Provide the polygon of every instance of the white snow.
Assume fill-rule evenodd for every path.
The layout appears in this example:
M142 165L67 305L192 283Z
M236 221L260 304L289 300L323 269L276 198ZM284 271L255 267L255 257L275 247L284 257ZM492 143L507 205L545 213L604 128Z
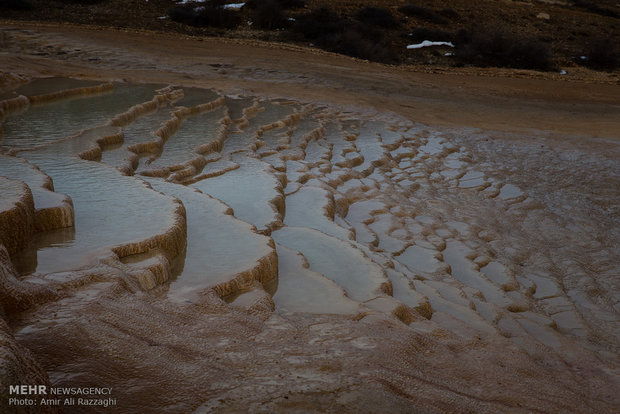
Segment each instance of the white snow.
M436 46L444 46L455 47L453 43L449 42L435 41L430 41L426 40L418 44L407 45L407 49L417 49L425 47Z
M244 3L233 3L229 4L226 4L222 6L222 8L227 9L240 9L246 4Z

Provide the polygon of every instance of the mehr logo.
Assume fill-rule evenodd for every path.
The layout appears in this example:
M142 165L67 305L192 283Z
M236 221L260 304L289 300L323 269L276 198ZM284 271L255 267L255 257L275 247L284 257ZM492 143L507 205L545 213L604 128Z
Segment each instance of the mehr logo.
M45 385L9 385L9 392L10 397L8 400L9 406L100 406L105 408L117 405L117 400L111 397L113 388L109 387L49 387Z
M47 385L9 385L9 395L47 395Z

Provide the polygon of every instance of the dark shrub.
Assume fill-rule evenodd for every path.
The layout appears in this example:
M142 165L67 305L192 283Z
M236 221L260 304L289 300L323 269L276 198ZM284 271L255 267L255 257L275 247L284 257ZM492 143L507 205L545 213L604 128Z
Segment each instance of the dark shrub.
M587 59L583 61L584 64L594 69L611 71L620 68L620 57L617 49L612 39L598 39L593 41L585 53Z
M298 17L293 26L293 30L300 33L308 40L313 40L322 36L326 36L332 34L343 31L347 23L338 15L329 9L324 7L313 10L309 13Z
M235 28L240 22L240 16L238 12L217 6L210 5L197 7L193 6L180 6L172 8L169 12L170 18L177 22L200 27Z
M370 7L365 7L356 14L356 18L361 22L371 25L380 27L388 29L393 29L399 26L399 24L396 20L392 14L390 10L384 8Z
M209 6L215 7L219 7L224 6L227 4L231 3L233 1L223 0L208 0L207 2ZM193 7L197 7L204 6L204 4L197 4L197 3L192 5Z
M425 40L436 41L450 41L454 38L452 34L443 30L434 29L428 28L417 28L412 30L412 32L407 34L407 38L411 40L421 42Z
M329 51L363 59L385 63L397 63L399 59L397 54L393 51L389 44L384 41L383 31L365 24L342 17L327 8L323 7L297 17L291 29L306 41L311 41L321 48Z
M278 2L282 8L287 9L292 9L303 8L305 5L305 1L301 0L278 0Z
M281 6L277 0L264 0L257 4L253 12L252 19L254 27L270 30L283 28L289 26L290 23Z
M186 24L193 25L199 25L197 13L191 8L185 7L179 7L181 6L170 9L168 13L170 18L174 21Z
M553 70L553 65L547 45L535 39L522 38L515 35L499 31L487 31L483 32L459 31L456 40L456 55L459 63L480 66L507 67L527 69L546 70Z
M591 1L585 0L574 0L573 3L574 6L588 11L592 13L598 14L604 16L612 17L616 18L620 18L620 14L610 9L598 6L598 5Z
M396 64L399 60L398 56L385 42L377 42L366 38L364 34L354 28L350 28L341 32L322 37L316 42L320 47L326 50L342 54L349 56L383 63Z
M448 20L437 13L425 7L418 6L411 4L407 4L398 8L399 11L407 16L412 17L417 17L431 23L442 24L447 24Z
M439 13L440 15L452 20L459 20L460 16L458 12L451 8L444 8L446 9L442 9Z
M81 4L88 5L89 5L102 3L108 0L62 0L62 2L67 3Z
M2 0L0 3L0 9L4 8L5 9L20 11L30 10L34 9L33 5L27 0Z
M276 0L276 3L283 9L293 9L302 8L305 6L305 2L302 0ZM245 7L251 9L255 9L261 5L265 0L249 0L245 2Z

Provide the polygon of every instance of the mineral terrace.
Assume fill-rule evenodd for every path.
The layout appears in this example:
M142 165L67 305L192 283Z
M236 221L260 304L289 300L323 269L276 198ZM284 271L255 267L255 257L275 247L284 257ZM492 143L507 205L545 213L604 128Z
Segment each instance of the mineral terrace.
M0 411L4 413L84 413L331 412L335 413L434 412L518 413L549 412L612 413L619 408L620 284L620 86L539 78L524 71L496 78L490 73L424 74L296 48L253 43L24 23L1 26L0 64ZM44 406L9 406L9 385L38 383L50 387L111 387L116 407Z

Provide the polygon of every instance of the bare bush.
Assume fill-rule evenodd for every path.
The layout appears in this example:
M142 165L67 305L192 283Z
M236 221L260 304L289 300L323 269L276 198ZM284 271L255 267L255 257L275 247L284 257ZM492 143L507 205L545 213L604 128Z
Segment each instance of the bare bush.
M413 29L407 36L410 40L421 42L425 40L436 41L451 41L453 38L453 34L443 30L422 27Z
M308 40L315 40L322 36L333 34L342 31L346 23L342 18L331 10L325 7L322 7L314 10L297 18L293 27L294 30L300 33Z
M383 63L396 64L399 60L398 56L386 43L373 41L364 36L364 34L355 28L349 28L342 32L319 39L319 45L327 50L349 56Z
M384 32L370 25L342 17L327 8L319 8L297 18L292 30L302 36L304 40L312 42L322 49L358 58L385 63L396 64L399 60L398 55L384 39Z
M595 40L590 44L585 53L587 59L583 60L585 65L594 69L610 71L620 68L620 57L617 48L612 39L599 38Z
M442 16L452 20L459 20L460 16L458 12L451 8L444 8L438 13Z
M306 5L304 0L276 0L276 2L280 8L285 10L302 8ZM264 0L249 0L245 2L245 7L251 9L255 9L261 6Z
M486 67L506 67L541 70L552 70L554 67L548 46L539 40L531 38L525 38L506 32L495 30L478 32L461 30L456 36L456 55L458 63Z
M387 29L394 29L398 27L399 23L394 17L391 11L385 8L369 7L365 7L359 11L356 15L356 17L359 21L369 25L375 26Z
M194 26L202 27L235 28L240 22L240 17L238 12L227 9L220 6L209 5L200 7L190 6L178 6L170 9L169 14L170 18L174 21Z
M440 24L447 24L448 20L444 17L432 10L425 7L415 5L411 4L407 4L398 8L398 12L399 11L407 16L412 17L416 17L422 19L431 23Z
M0 9L4 9L20 11L26 11L34 9L33 5L27 0L4 0L0 2Z
M608 8L602 7L595 3L591 1L587 0L574 0L573 3L574 6L590 12L604 16L616 18L620 18L620 14Z
M280 1L276 0L263 0L255 6L252 16L252 20L254 27L270 30L286 28L290 23L281 6Z

